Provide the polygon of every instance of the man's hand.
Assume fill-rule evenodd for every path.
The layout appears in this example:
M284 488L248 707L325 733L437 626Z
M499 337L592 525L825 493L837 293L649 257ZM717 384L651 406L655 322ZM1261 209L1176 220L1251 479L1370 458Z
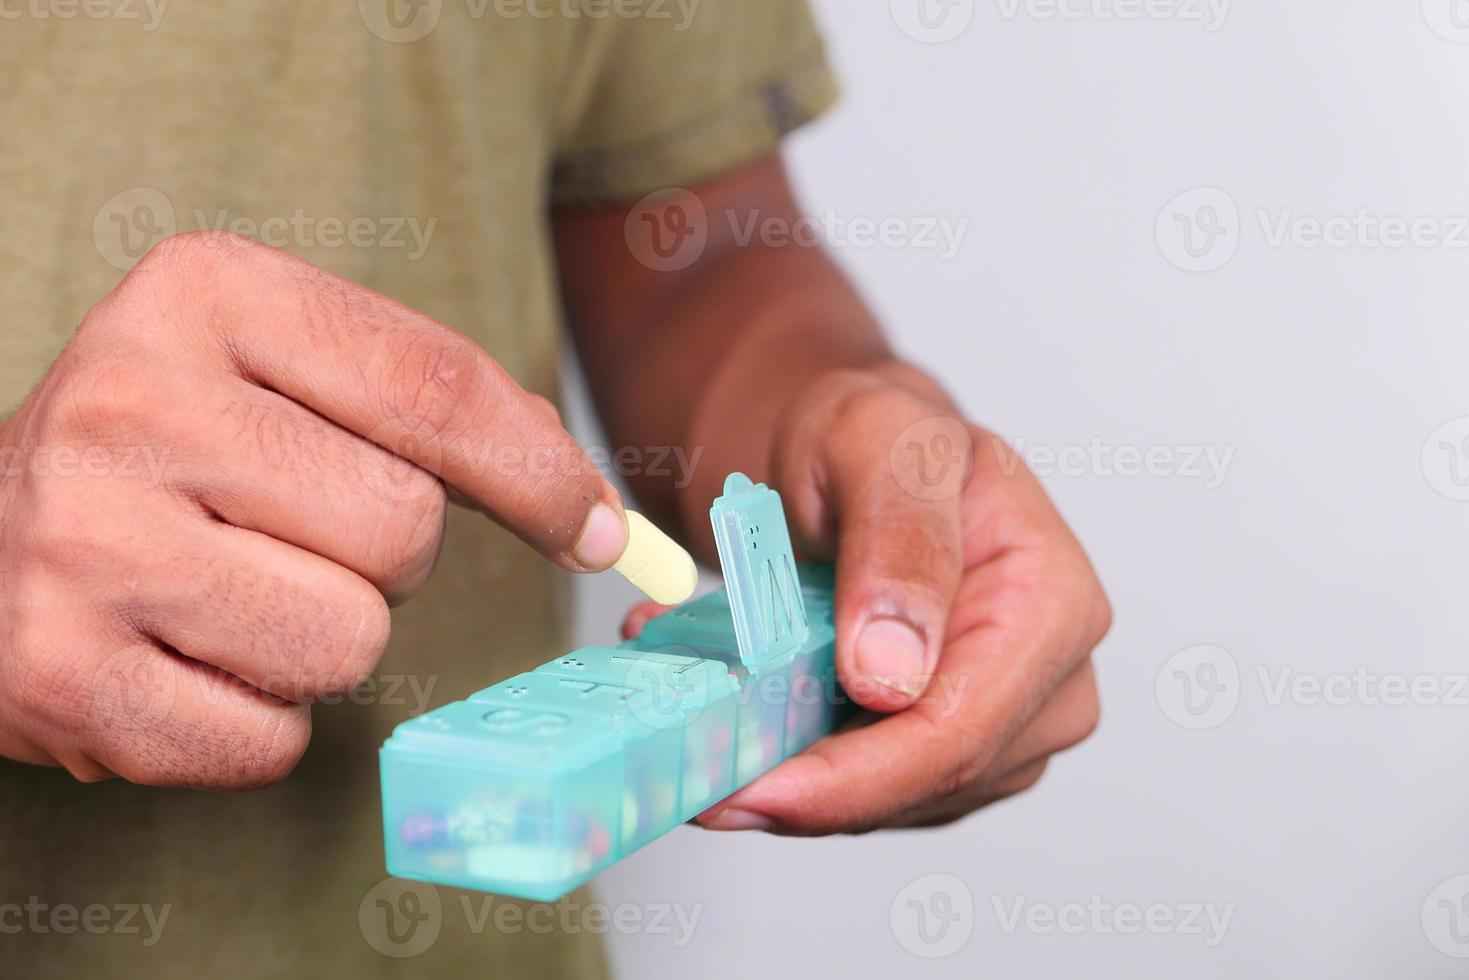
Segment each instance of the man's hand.
M562 427L551 403L524 391L498 364L461 334L278 251L227 235L192 233L163 242L92 312L33 395L0 428L0 755L30 763L59 764L84 781L115 775L150 785L237 789L269 784L291 771L310 738L309 702L352 689L370 676L388 641L389 605L423 585L439 553L448 487L568 570L600 571L619 558L627 539L621 501Z
M651 472L628 475L649 511L671 527L681 517L686 536L707 561L715 554L706 513L727 472L740 470L781 490L795 543L808 557L837 559L837 668L849 694L880 720L822 741L699 818L706 826L809 834L943 822L1034 784L1051 755L1088 735L1099 713L1089 654L1109 627L1110 609L1082 550L1019 458L993 436L967 423L930 378L897 361L868 309L822 248L741 239L733 230L767 221L793 229L804 218L777 153L730 174L632 206L560 213L554 226L570 320L591 387L610 432L620 445L678 446L702 462L678 482ZM674 212L706 216L707 245L689 268L667 272L641 263L627 228L671 223Z
M858 704L882 717L818 743L699 817L712 830L768 829L787 834L815 834L946 823L1035 784L1051 756L1087 737L1098 721L1098 702L1089 653L1110 627L1110 608L1084 553L1021 460L995 436L958 420L951 404L918 372L891 364L871 371L842 371L826 377L794 402L777 427L772 468L799 552L837 561L836 660L843 687ZM635 614L629 630L640 628L644 612Z

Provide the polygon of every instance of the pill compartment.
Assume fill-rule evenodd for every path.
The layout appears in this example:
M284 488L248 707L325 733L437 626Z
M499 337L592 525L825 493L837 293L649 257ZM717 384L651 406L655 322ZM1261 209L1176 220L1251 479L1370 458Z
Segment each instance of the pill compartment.
M785 755L792 755L803 750L832 731L841 695L834 674L832 635L828 626L813 624L812 634L804 648L793 658L790 669L790 687L786 709Z
M731 793L735 787L733 742L737 716L737 685L724 663L702 657L641 650L632 642L616 648L584 648L536 670L575 682L616 685L630 692L624 699L630 716L660 739L677 737L679 758L675 812L669 816L661 806L669 788L661 765L646 788L631 801L639 817L639 831L629 844L631 848L693 816ZM637 764L629 758L629 785L642 785Z
M634 643L641 649L654 650L662 646L687 646L720 652L732 662L738 662L738 648L732 616L725 590L719 589L700 598L650 620Z
M381 772L384 790L384 825L388 870L394 875L551 900L616 858L624 775L622 747L595 719L495 703L457 702L400 725L381 751Z
M835 569L829 564L803 564L798 566L800 590L807 619L813 630L823 625L834 630Z
M796 655L790 654L746 673L740 680L739 709L737 724L736 784L743 785L775 766L783 757L790 686L790 671Z

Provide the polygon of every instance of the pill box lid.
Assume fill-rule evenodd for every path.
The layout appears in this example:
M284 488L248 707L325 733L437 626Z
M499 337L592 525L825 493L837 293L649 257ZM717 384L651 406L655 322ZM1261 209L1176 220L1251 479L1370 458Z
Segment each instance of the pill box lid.
M410 755L429 762L439 760L486 770L515 772L534 771L563 772L575 771L621 750L622 738L609 737L608 727L589 715L521 703L512 695L491 689L464 701L454 702L398 725L383 747L383 753ZM506 688L514 679L496 688Z
M807 615L780 495L764 484L754 484L743 472L728 475L721 495L711 506L711 520L730 606L740 658L745 667L753 669L802 647L809 635Z
M536 669L535 674L556 678L565 690L580 693L583 699L606 702L610 694L631 721L656 729L680 727L718 701L735 695L739 685L724 663L700 657L646 651L624 645L616 648L585 647Z

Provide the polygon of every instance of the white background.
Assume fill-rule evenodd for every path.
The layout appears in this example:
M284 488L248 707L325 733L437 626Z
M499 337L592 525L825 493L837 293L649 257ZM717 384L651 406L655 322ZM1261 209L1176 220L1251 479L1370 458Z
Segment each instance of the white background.
M1453 912L1469 871L1469 692L1453 690L1468 668L1465 559L1469 458L1460 443L1469 423L1430 438L1443 423L1469 416L1469 234L1453 220L1469 213L1469 43L1469 4L1451 21L1450 1L1300 0L1232 4L1215 31L1206 6L1155 0L1151 9L1185 16L1103 19L1129 0L1073 0L1070 18L1007 0L960 1L946 24L965 28L946 44L921 43L901 31L887 1L817 3L846 92L838 110L789 144L808 210L856 219L937 217L970 223L957 256L915 248L836 248L906 354L932 368L977 420L1032 448L1233 453L1221 482L1181 471L1122 476L1088 458L1044 480L1093 557L1117 610L1117 626L1097 655L1105 718L1093 740L1056 761L1037 790L947 830L801 842L682 829L599 879L607 903L699 905L692 942L677 948L668 935L612 936L613 961L621 976L1057 977L1464 976L1469 913ZM1095 900L1111 906L1209 904L1232 915L1223 936L1109 932L1090 917L1071 931L1002 927L1018 900L1054 909ZM932 873L948 874L961 949L941 960L913 938L905 885ZM1364 211L1375 219L1420 219L1420 243L1384 248L1371 230L1347 229L1343 247L1311 245L1309 223ZM602 576L581 594L581 641L607 641L632 591ZM1210 214L1164 210L1180 192L1213 187L1184 205L1216 204L1214 248L1190 260L1179 238L1191 219L1199 250ZM1335 705L1274 691L1283 677L1341 675ZM1200 665L1222 670L1210 711L1189 714L1182 678L1208 679ZM1418 704L1380 704L1385 675L1438 687ZM1271 243L1283 216L1299 235Z

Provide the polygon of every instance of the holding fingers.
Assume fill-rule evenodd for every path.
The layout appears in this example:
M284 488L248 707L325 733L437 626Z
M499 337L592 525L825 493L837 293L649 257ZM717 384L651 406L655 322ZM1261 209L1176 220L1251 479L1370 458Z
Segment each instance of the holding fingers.
M108 468L61 473L26 465L0 483L0 752L21 761L64 765L81 779L118 775L145 784L248 789L289 773L307 745L311 701L350 690L371 675L388 642L388 603L403 601L426 581L441 547L448 489L569 571L602 571L622 556L628 534L621 501L539 397L526 392L488 354L451 329L274 249L225 234L191 234L164 241L93 311L41 384L0 430L0 445L22 460L46 453L146 448L164 463L151 479Z

